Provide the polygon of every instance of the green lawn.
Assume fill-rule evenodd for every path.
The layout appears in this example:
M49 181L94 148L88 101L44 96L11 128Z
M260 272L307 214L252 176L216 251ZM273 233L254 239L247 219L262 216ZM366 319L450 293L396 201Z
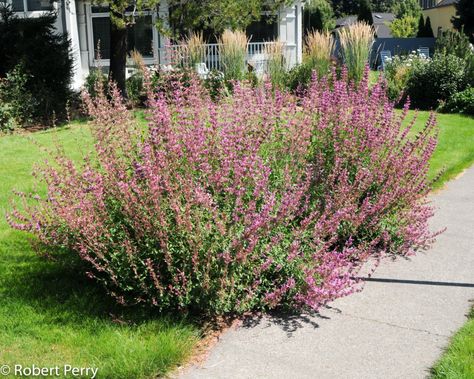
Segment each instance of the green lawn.
M451 345L448 348L445 353L432 370L432 379L470 379L474 378L474 307L471 312L469 321L466 324L452 339Z
M430 168L429 177L434 178L442 172L441 176L435 186L435 188L440 188L446 181L455 177L465 169L474 164L474 118L462 115L442 114L437 114L438 127L440 128L438 145L430 163ZM419 112L415 128L415 130L419 130L426 122L429 116L429 112ZM414 112L410 112L409 118L413 116Z
M99 367L98 378L151 378L168 371L175 365L182 362L190 353L198 340L199 330L189 323L156 315L142 314L138 311L124 311L115 306L100 289L69 267L62 267L60 263L43 260L33 252L26 234L9 229L3 214L10 209L11 189L32 190L31 165L47 155L25 137L18 135L0 137L0 361L0 365L33 364L42 367L68 364L81 367ZM70 155L79 158L92 142L86 126L82 125L73 125L59 130L32 134L28 137L50 148L57 141L62 144Z
M187 358L199 339L199 329L188 322L130 310L126 311L115 306L100 289L69 267L63 267L59 262L47 261L37 256L31 249L27 235L10 229L3 216L11 207L12 188L28 191L34 189L31 174L33 164L47 157L30 139L50 148L58 141L70 155L78 159L91 145L91 138L87 127L82 124L73 124L69 127L46 132L35 133L28 136L14 135L0 137L0 249L0 366L18 364L44 366L51 366L68 364L85 367L91 366L100 368L98 378L138 378L155 377L167 371ZM453 177L474 162L474 119L456 115L439 115L438 119L441 130L439 145L431 163L430 177L434 177L442 168L446 169L438 186L448 179ZM428 116L428 112L420 112L416 128L420 128ZM471 322L471 334L474 327Z

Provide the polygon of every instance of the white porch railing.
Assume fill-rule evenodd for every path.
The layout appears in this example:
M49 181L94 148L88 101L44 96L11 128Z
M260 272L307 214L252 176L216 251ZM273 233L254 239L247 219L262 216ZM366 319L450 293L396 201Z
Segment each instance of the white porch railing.
M189 62L190 60L188 50L186 45L171 45L158 49L158 64L163 65L182 65L189 66ZM221 44L206 44L203 45L201 62L204 62L209 70L215 70L222 71L223 69L219 52ZM266 53L267 46L275 44L275 42L254 42L252 43L248 43L247 48L247 54L246 63L257 57L259 61L268 60ZM285 45L282 50L285 54Z

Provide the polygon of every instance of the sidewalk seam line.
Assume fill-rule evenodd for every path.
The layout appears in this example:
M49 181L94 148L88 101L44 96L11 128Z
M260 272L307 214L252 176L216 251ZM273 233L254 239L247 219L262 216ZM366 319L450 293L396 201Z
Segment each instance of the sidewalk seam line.
M374 322L386 325L397 328L413 331L425 333L435 336L446 338L450 338L450 336L436 333L424 329L420 329L402 326L400 325L387 322L374 319L367 318L354 315L347 313L341 313L339 314L344 315L349 317L367 321Z

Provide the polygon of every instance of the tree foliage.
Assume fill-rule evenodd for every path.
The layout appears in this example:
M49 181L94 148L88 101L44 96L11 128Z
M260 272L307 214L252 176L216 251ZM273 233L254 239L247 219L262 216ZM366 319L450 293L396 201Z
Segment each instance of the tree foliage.
M418 23L415 17L411 16L407 16L395 19L389 26L392 36L398 38L407 38L416 37L418 28Z
M359 0L330 0L336 18L342 17L348 15L354 15L358 14L359 8ZM392 6L397 0L369 0L370 5L373 12L391 12Z
M335 21L334 12L330 3L328 0L311 0L305 4L304 10L304 14L303 27L306 33L311 30L325 31L332 30L335 26Z
M31 96L31 103L22 105L29 108L34 103L32 117L46 122L50 121L54 114L58 117L63 116L70 93L69 87L72 77L73 60L70 55L70 43L66 36L59 34L55 32L56 15L50 14L33 18L21 18L14 16L10 9L0 6L0 79L6 77L9 72L18 71L26 78L22 86Z
M418 0L400 0L393 3L391 11L395 14L396 18L400 19L408 16L415 17L413 18L418 19L421 13L421 8Z
M372 8L373 12L390 12L392 6L395 1L396 0L372 0L371 3Z
M359 5L359 0L331 0L332 6L336 17L342 17L346 15L353 15L358 13Z
M418 26L418 31L416 37L421 38L433 38L434 36L431 25L430 17L428 16L425 23L424 18L422 14L420 14Z
M471 0L460 0L455 4L456 10L456 16L452 18L452 22L455 29L459 31L463 31L470 39L471 43L474 43L474 2Z
M252 22L260 19L262 11L266 11L273 15L283 4L291 2L288 0L274 0L270 1L262 0L204 0L200 1L190 0L170 0L168 3L170 8L169 19L169 24L171 28L171 32L175 35L181 36L195 30L210 30L215 33L220 33L226 29L244 29Z
M434 36L432 28L431 23L430 17L428 16L425 23L424 30L424 37L433 38Z
M365 22L370 25L373 25L373 19L371 6L369 0L360 0L359 4L358 15L357 21Z
M417 37L421 38L422 37L424 36L425 28L425 22L423 14L420 14L419 20L418 23L418 28Z

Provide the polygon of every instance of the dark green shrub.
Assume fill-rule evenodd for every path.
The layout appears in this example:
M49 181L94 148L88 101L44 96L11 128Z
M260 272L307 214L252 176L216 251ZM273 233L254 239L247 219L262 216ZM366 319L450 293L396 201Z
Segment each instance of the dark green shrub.
M439 109L441 112L452 113L461 113L465 114L474 115L474 88L470 87L465 90L461 92L455 94Z
M296 66L291 69L287 74L286 82L286 86L290 91L294 93L306 90L311 82L312 74L312 67L308 64L304 63Z
M249 71L245 74L244 78L250 85L252 88L256 88L259 84L259 79L255 72L253 71Z
M441 36L437 38L435 48L436 51L445 55L454 55L464 60L466 60L473 55L472 48L469 41L469 38L463 33L456 31L446 30L448 31L443 32Z
M225 81L223 73L216 70L212 70L207 77L203 82L204 86L209 93L212 100L215 101L223 95L229 94L229 91Z
M34 100L34 110L32 116L39 121L48 122L66 115L66 107L70 94L70 84L72 76L73 61L70 55L70 43L66 36L57 34L54 28L56 14L50 14L35 18L16 18L8 8L2 7L0 11L0 77L4 77L9 72L13 70L18 64L22 65L24 71L28 78L24 85L25 90L29 92Z
M86 78L84 86L86 91L94 98L97 96L96 88L99 81L102 81L103 87L107 92L107 88L108 82L107 77L102 71L100 68L91 68L87 77Z
M465 72L466 77L466 81L469 86L474 87L474 54L467 59L466 66L466 74Z
M139 70L132 74L126 81L126 88L128 99L133 106L139 106L143 105L146 100L146 95L144 91L144 80L143 73Z
M26 90L26 86L29 76L25 74L23 67L20 64L11 71L7 73L5 78L0 79L0 131L9 131L27 124L31 123L34 110L36 104L30 93Z
M421 109L436 109L441 101L445 101L452 97L456 93L466 88L466 65L464 60L454 55L450 55L436 54L429 64L421 65L415 67L408 81L407 88L407 94L410 98L414 107Z

